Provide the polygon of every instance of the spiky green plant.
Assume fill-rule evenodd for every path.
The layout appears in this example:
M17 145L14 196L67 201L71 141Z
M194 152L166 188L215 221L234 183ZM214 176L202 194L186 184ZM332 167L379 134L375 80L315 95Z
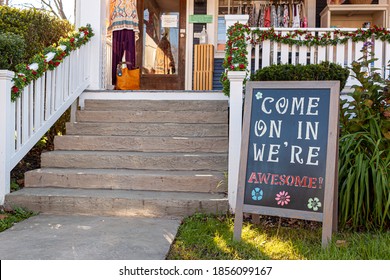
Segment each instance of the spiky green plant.
M384 229L390 226L390 117L390 95L387 88L388 82L382 78L377 69L371 67L375 59L372 52L370 43L366 43L362 51L363 55L360 59L352 64L353 75L361 84L353 86L353 91L349 96L351 101L341 102L341 126L339 146L339 219L342 226L350 226L355 229L359 228L374 229Z

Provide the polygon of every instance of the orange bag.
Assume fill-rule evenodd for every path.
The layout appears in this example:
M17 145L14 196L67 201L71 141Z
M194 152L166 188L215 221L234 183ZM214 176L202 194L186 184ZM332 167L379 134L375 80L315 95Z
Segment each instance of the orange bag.
M117 72L116 79L117 77L116 85L115 89L120 90L139 90L140 88L140 70L139 68L131 69L126 68L128 67L122 68L122 64L131 64L128 62L122 62L117 65Z

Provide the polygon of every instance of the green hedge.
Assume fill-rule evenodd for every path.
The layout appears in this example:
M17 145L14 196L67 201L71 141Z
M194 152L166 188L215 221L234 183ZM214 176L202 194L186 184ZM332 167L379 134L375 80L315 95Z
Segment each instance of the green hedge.
M13 67L21 62L25 54L25 48L26 50L24 39L19 35L11 33L0 33L0 69L13 69Z
M13 71L16 64L22 62L26 63L35 55L43 51L44 48L58 42L61 37L65 37L69 32L74 30L73 26L68 22L49 15L47 12L39 11L35 9L26 9L22 10L5 6L0 6L0 29L2 33L12 33L21 36L24 40L26 47L21 61L12 61L12 65L7 68ZM14 49L15 53L12 54L13 57L17 56L16 53L20 51L22 44L19 47ZM1 52L0 56L5 55Z
M254 74L251 75L251 81L298 81L333 80L340 80L340 91L344 88L347 80L349 76L349 70L344 68L338 64L327 62L323 62L319 64L303 65L292 65L290 64L274 65L257 70Z

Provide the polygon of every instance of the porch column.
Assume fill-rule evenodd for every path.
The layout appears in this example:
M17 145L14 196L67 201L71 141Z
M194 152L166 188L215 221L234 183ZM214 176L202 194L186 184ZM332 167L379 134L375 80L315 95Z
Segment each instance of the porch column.
M235 211L237 194L240 159L241 143L243 104L243 83L246 75L246 71L228 71L228 78L230 82L230 102L229 121L229 148L228 171L228 197L230 209L234 214Z
M108 3L108 0L76 0L76 26L79 27L90 24L95 35L91 40L90 63L89 67L90 71L89 76L90 82L89 89L102 89L104 84L104 68L105 66L104 61L106 38L106 19Z
M228 71L228 78L230 82L230 98L229 105L230 103L229 116L229 143L228 176L228 197L230 210L234 213L235 212L238 183L238 176L240 159L242 124L243 102L243 82L245 78L245 71ZM233 25L236 23L247 24L249 19L249 15L225 15L226 31Z
M14 77L14 73L10 71L4 70L0 70L0 205L4 205L4 199L6 194L10 193L10 157L12 149L12 145L11 140L13 138L14 132L12 129L12 124L10 120L11 112L11 96L12 78Z

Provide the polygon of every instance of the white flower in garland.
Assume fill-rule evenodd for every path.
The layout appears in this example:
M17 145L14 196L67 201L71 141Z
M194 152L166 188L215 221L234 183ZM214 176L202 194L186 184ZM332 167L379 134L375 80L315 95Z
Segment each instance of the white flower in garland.
M28 66L30 70L37 71L39 67L38 63L34 63L32 64L31 64Z
M82 38L83 38L85 34L82 32L81 32L79 37Z
M65 51L67 48L67 46L63 45L59 45L61 46L57 47L63 51Z
M46 62L48 62L52 60L54 58L55 54L54 52L50 52L46 54L45 57Z

